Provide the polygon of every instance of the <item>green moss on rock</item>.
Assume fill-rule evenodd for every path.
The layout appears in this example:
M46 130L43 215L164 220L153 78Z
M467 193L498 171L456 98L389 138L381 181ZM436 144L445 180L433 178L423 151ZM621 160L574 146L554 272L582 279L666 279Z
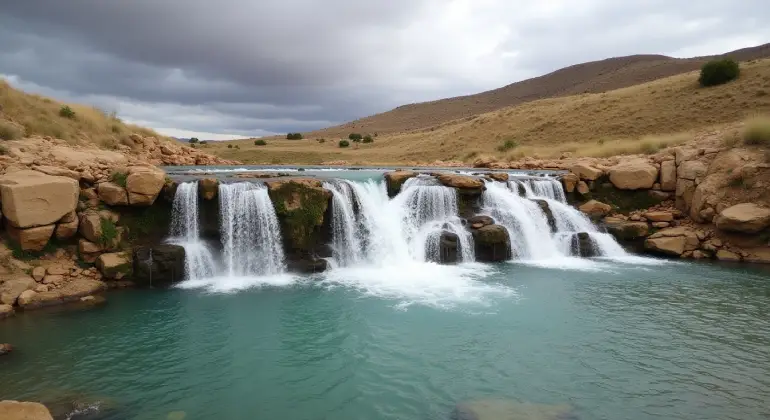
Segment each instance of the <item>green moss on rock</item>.
M269 194L281 225L285 245L288 249L296 251L307 251L319 245L321 241L321 235L325 214L332 196L331 192L323 188L320 180L310 179L291 179L269 182L267 184Z

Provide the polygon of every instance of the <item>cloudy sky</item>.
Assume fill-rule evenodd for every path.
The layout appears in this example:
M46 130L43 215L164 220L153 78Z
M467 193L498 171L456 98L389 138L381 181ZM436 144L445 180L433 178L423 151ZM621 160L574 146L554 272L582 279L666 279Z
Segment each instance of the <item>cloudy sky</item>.
M22 89L66 100L91 104L119 114L123 118L179 137L226 138L312 130L387 110L399 105L492 89L576 63L622 55L650 52L680 57L712 54L770 42L770 8L765 0L626 0L75 0L0 0L0 75Z

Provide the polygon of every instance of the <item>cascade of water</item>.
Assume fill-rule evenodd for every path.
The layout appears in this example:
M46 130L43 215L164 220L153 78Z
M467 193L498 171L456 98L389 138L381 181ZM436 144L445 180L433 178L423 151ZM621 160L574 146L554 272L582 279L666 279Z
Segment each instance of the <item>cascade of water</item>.
M349 182L342 181L336 182L325 182L322 186L332 192L333 197L332 202L332 249L335 264L342 266L349 266L361 261L363 257L363 242L361 236L361 231L355 213L354 205L356 198L353 188Z
M230 184L220 184L219 189L221 220L220 228L224 250L224 263L228 276L267 275L280 273L285 270L284 257L279 223L269 196L266 187L248 182L241 182Z
M558 201L566 204L566 196L560 182L553 178L528 178L526 179L509 181L508 186L515 192L520 191L516 188L520 188L524 190L524 195L529 198L545 198Z
M172 207L171 241L179 244L185 248L185 279L197 279L211 277L217 268L213 255L207 246L199 239L198 196L198 181L181 183L177 186Z

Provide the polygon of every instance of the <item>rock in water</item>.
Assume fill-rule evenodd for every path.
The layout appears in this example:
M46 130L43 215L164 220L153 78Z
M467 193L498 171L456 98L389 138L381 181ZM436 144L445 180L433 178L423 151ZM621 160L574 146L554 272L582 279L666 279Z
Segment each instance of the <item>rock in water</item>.
M573 420L577 418L569 405L546 405L527 403L520 403L515 401L500 399L489 399L464 402L457 405L451 417L454 420Z
M445 264L452 264L458 262L459 248L459 238L457 234L447 231L443 231L439 240L439 259L437 262Z
M388 196L392 198L399 193L404 182L410 178L417 176L417 172L409 171L395 171L393 172L389 172L384 174Z
M547 220L549 226L552 232L556 232L557 228L556 227L556 222L552 211L547 201L539 199L535 199L534 202L538 205L545 216Z
M505 261L511 258L511 250L510 237L506 228L500 225L488 225L472 231L474 241L475 253L477 261L484 262L492 262Z
M154 286L164 287L184 280L185 270L185 252L184 247L178 245L164 244L149 247L145 246L134 248L132 255L134 279L137 285L144 286Z
M584 232L573 234L572 239L572 248L573 254L580 257L587 258L594 257L598 256L597 249L595 243L588 233Z
M12 352L14 347L10 344L6 343L0 343L0 356L6 355Z
M54 420L47 408L42 404L34 402L22 402L5 400L0 402L0 419L5 420Z

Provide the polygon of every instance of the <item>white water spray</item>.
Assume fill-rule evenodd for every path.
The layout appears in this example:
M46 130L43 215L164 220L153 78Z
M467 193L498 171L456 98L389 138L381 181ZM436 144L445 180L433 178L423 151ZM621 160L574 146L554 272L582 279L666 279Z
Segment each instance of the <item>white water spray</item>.
M213 276L216 270L216 265L213 255L208 247L199 237L198 192L198 181L181 183L177 187L172 208L171 241L185 247L185 279L200 279Z

